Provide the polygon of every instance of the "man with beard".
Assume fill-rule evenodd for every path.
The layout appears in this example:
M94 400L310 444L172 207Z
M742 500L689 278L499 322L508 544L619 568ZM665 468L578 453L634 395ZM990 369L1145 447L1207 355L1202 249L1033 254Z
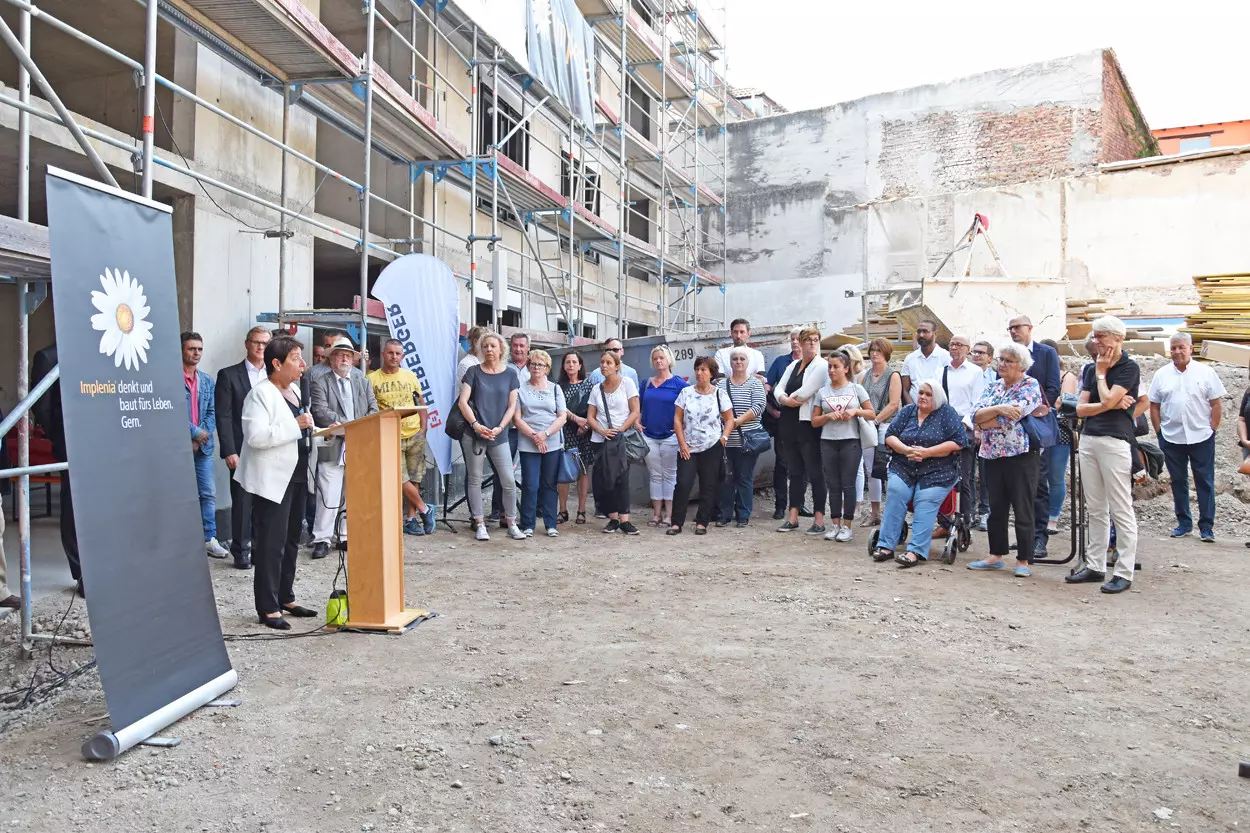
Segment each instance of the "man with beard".
M915 404L921 383L930 382L940 383L942 372L950 363L950 353L936 344L936 323L930 320L922 320L917 325L915 333L916 350L912 351L905 359L902 372L902 392L904 404Z
M719 348L714 355L723 375L729 375L730 361L730 353L736 347L741 347L748 350L748 358L747 371L748 376L755 376L766 382L765 371L766 367L763 355L760 351L748 346L750 335L750 322L744 318L737 318L731 324L730 334L732 341L732 346Z

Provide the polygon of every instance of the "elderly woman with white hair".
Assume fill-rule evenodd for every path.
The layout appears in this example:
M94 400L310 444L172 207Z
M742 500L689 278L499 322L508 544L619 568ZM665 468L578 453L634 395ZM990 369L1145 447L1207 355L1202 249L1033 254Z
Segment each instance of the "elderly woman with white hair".
M1064 578L1069 583L1103 582L1106 576L1107 551L1111 538L1111 523L1114 522L1118 555L1114 576L1100 587L1103 593L1119 593L1130 588L1134 575L1137 528L1132 499L1132 451L1135 435L1133 408L1140 385L1140 368L1121 348L1127 330L1123 322L1112 316L1103 316L1093 323L1095 361L1084 367L1076 415L1083 419L1078 451L1082 485L1088 516L1088 539L1082 569Z
M764 384L758 376L748 375L753 352L745 346L733 346L728 352L730 366L727 375L718 380L718 386L728 394L733 412L732 431L726 443L725 452L728 465L727 477L720 487L720 516L716 526L723 527L734 521L738 528L747 527L753 508L755 466L760 452L749 440L758 439L767 440L760 421L766 402Z
M966 444L967 436L958 414L948 403L940 384L927 380L919 386L916 403L904 406L890 424L884 444L892 453L888 476L885 503L874 561L895 560L902 569L927 561L939 508L959 479L959 452ZM906 552L896 555L895 550L901 536L903 523L909 502L913 508L913 521Z
M1028 349L1014 342L1001 346L998 351L998 379L985 387L973 408L973 422L981 431L980 458L985 461L985 477L989 492L990 512L988 523L990 557L967 564L969 569L984 571L1002 570L1006 567L1005 558L1009 550L1008 515L1014 514L1017 549L1015 572L1016 577L1029 577L1033 558L1034 524L1034 504L1039 476L1041 448L1032 445L1022 422L1026 416L1044 416L1048 409L1039 382L1026 374L1033 360Z

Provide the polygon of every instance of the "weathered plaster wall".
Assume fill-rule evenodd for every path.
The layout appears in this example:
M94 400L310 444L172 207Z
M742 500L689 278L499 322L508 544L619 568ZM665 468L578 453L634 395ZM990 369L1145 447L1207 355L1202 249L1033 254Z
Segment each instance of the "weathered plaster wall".
M1191 270L1186 259L1137 257L1129 241L1145 228L1167 240L1174 225L1158 223L1154 210L1167 211L1205 189L1186 172L1170 186L1158 184L1158 171L1098 175L1098 163L1141 155L1144 124L1111 51L1100 50L1066 58L858 100L830 107L731 125L729 136L730 194L727 221L727 270L730 314L747 309L761 325L820 319L832 330L858 319L861 301L846 294L919 280L933 272L978 212L990 215L993 239L1011 276L1069 277L1075 297L1120 293L1155 311L1170 298L1184 298ZM1211 210L1236 197L1236 186L1206 190ZM995 275L1000 273L983 250L974 261L974 274ZM1144 194L1162 192L1161 202L1143 210ZM1109 187L1121 196L1094 198ZM964 263L960 253L945 274ZM1134 287L1153 289L1133 296Z

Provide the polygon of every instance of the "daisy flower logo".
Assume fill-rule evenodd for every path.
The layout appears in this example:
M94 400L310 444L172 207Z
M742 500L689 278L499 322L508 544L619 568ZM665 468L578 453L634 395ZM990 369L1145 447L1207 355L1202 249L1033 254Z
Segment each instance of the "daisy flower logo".
M92 303L99 312L90 318L94 329L102 332L99 353L114 357L115 367L121 367L124 362L128 370L135 370L147 360L146 353L151 341L152 324L145 319L151 309L147 305L142 285L130 277L127 271L106 268L100 279L103 291L92 291Z

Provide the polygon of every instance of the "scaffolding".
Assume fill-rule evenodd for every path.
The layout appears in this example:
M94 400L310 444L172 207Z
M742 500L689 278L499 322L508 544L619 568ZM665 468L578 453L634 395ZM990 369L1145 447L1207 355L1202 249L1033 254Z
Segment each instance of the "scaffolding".
M92 143L128 153L150 199L158 166L206 189L220 190L277 216L278 260L278 312L261 317L284 326L350 321L359 340L385 327L378 302L369 300L370 256L387 260L415 250L438 254L463 245L471 300L478 281L494 284L492 322L502 323L500 284L521 294L523 312L541 306L545 330L578 341L593 297L615 300L613 336L639 335L630 322L661 334L719 330L727 319L723 279L727 152L726 122L742 115L724 77L724 0L576 0L578 10L594 32L595 55L587 57L596 95L593 119L579 118L453 1L427 0L358 0L364 23L363 51L354 53L300 0L138 0L145 8L143 58L139 61L26 0L0 0L19 11L19 33L0 18L0 35L20 63L17 94L0 93L0 103L18 111L18 218L0 223L0 274L19 289L17 406L0 429L18 428L18 463L0 477L17 477L23 649L48 636L30 631L30 476L64 470L67 465L29 466L30 407L57 377L55 371L31 391L28 317L48 293L47 229L29 223L31 118L43 119L68 131L101 180L118 184ZM141 130L125 138L78 124L31 57L32 22L49 27L131 70L142 92ZM280 193L277 202L197 170L194 163L154 147L158 86L281 151ZM281 97L281 135L274 136L155 70L159 19ZM288 241L296 224L358 250L360 291L351 310L288 309ZM291 144L291 110L297 106L362 144L363 174L357 181ZM354 230L289 200L290 165L307 165L323 183L330 178L356 191L360 224ZM374 156L408 170L407 204L374 187ZM468 232L457 232L439 211L451 187L467 199ZM373 210L395 212L407 220L407 237L389 238L373 233ZM560 171L558 187L531 170L542 153L548 169ZM657 285L657 298L631 292L631 278ZM451 125L461 105L468 116L468 141ZM377 61L381 51L408 76L399 81ZM494 270L488 279L477 275L483 245ZM521 281L512 287L506 265L514 257ZM500 118L504 100L520 105L506 122ZM519 161L509 144L519 136L526 146ZM520 236L520 246L507 242L505 228ZM706 288L722 297L700 302Z

